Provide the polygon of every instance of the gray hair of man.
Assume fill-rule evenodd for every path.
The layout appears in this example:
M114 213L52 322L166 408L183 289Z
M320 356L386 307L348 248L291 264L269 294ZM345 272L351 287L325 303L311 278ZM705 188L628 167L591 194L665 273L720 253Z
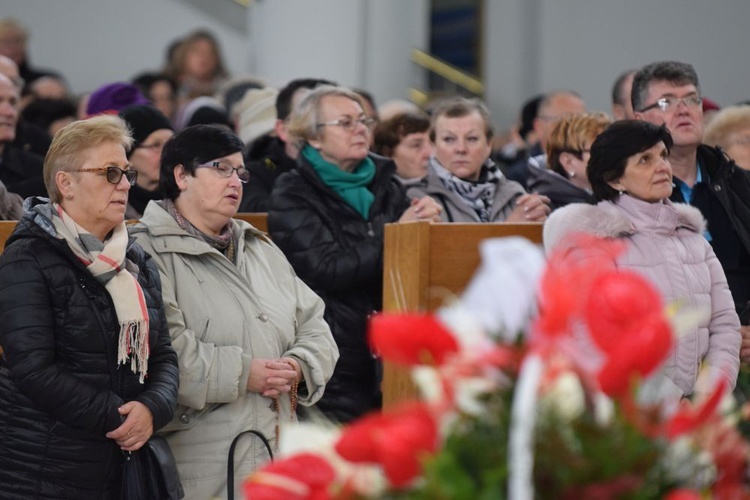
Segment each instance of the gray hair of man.
M364 107L361 96L347 88L328 85L321 85L309 91L293 109L289 121L288 132L292 138L296 141L299 146L311 140L320 139L320 127L317 126L321 121L322 102L327 97L334 97L336 96L348 98L358 103L364 113Z
M697 74L693 66L687 63L672 61L663 61L649 64L637 71L634 77L631 94L631 101L634 111L638 112L647 105L648 95L651 82L667 82L675 86L694 85L699 95L701 95L701 90Z

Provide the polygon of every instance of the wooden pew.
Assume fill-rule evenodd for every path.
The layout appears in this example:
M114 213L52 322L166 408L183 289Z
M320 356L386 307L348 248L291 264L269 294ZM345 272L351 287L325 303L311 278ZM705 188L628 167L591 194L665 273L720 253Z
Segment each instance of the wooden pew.
M234 218L247 222L253 226L257 229L264 232L268 232L267 213L237 213Z
M415 223L387 224L385 230L383 312L417 312L434 311L449 298L458 296L469 282L480 261L478 244L484 239L507 236L522 236L535 243L542 243L542 223L507 224L503 223L440 223L416 222ZM383 386L383 403L386 408L406 399L412 398L417 395L407 369L385 363Z
M16 227L17 221L0 221L0 253L2 253L6 242Z
M0 255L5 247L6 242L14 230L17 223L17 221L0 221ZM0 346L0 355L2 355L2 346Z

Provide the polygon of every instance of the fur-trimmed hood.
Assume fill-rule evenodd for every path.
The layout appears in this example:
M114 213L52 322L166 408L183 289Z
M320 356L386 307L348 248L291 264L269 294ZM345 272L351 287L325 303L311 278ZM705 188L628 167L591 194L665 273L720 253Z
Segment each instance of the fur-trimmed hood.
M601 202L594 206L573 203L552 213L544 227L544 242L547 253L570 243L572 249L576 243L563 241L570 235L579 231L601 237L622 239L627 242L624 250L616 256L580 253L572 255L581 265L588 265L583 260L589 258L591 263L610 264L639 274L648 280L660 293L665 304L679 304L687 310L710 312L688 330L681 334L663 366L664 374L678 386L685 396L697 391L706 391L720 376L733 388L739 371L740 325L723 270L710 244L703 235L705 224L701 213L694 207L670 202L648 203L625 194L614 201Z
M544 246L547 251L556 246L567 235L578 232L583 232L605 238L615 238L628 236L641 231L658 231L673 232L681 227L697 233L702 233L706 228L705 220L698 209L689 205L680 203L675 204L668 200L661 203L648 203L624 194L615 201L603 201L595 205L578 203L569 205L554 211L545 223L543 233Z

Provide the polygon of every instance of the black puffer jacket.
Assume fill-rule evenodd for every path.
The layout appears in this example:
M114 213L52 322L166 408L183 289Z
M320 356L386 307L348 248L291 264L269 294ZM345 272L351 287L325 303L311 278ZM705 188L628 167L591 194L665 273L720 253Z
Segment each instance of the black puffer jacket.
M381 405L378 364L372 355L366 340L367 317L382 306L382 265L384 225L398 220L410 204L402 188L393 177L395 166L392 162L374 158L378 169L369 189L375 196L368 219L364 219L336 193L324 183L305 159L301 157L298 168L280 177L272 193L268 222L269 230L274 241L283 251L297 273L326 302L325 318L330 326L340 352L338 364L322 398L317 405L328 417L344 423Z
M65 242L51 236L32 220L32 213L26 213L9 240L0 259L0 341L5 351L0 376L0 499L96 499L119 498L121 467L124 456L115 441L104 436L123 422L117 410L125 401L136 400L146 405L153 415L155 431L170 421L176 403L178 380L176 353L172 348L164 314L158 270L141 247L132 243L127 252L128 259L139 267L138 278L147 302L150 325L150 356L146 382L142 386L128 365L116 365L118 322L110 295L75 256Z

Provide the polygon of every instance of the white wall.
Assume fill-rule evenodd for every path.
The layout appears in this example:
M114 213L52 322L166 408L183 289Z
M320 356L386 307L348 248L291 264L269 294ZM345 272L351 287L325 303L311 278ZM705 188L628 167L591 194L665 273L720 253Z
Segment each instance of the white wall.
M377 101L395 98L407 98L407 90L416 78L409 58L411 47L425 48L428 42L428 0L256 0L250 8L250 30L255 51L255 70L280 86L292 79L303 77L320 77L333 80L342 85L363 88L373 93Z
M0 16L18 16L32 31L30 50L35 65L59 69L70 81L75 92L84 92L112 80L128 79L141 70L160 67L168 42L197 27L206 27L218 35L230 70L235 73L253 73L279 86L296 77L323 76L344 84L369 89L378 101L406 97L408 87L420 78L408 58L411 47L426 48L429 37L429 0L254 0L247 12L247 35L217 23L182 0L0 0ZM504 127L513 122L522 102L530 96L556 88L572 88L581 93L591 109L609 110L609 95L613 79L624 69L663 59L679 59L695 64L705 94L723 106L750 98L750 70L747 54L750 38L746 25L750 15L749 0L658 0L485 0L483 64L487 101L499 126ZM227 2L232 0L205 0L209 2Z
M67 78L73 91L79 93L92 90L105 83L120 80L129 80L141 71L160 69L163 64L165 51L170 42L196 28L206 28L212 31L220 41L224 58L230 71L243 73L249 70L251 54L247 35L217 23L197 9L179 0L0 0L0 17L16 17L27 26L31 33L29 51L33 66L58 70Z
M704 94L724 106L750 99L750 67L747 54L750 38L746 23L750 16L750 3L746 0L723 0L719 2L707 2L703 0L563 0L488 0L486 4L485 29L488 44L485 61L486 98L499 125L505 126L513 121L523 101L535 94L557 88L570 88L580 92L591 109L609 111L611 86L619 72L659 60L679 60L693 64L698 72Z

